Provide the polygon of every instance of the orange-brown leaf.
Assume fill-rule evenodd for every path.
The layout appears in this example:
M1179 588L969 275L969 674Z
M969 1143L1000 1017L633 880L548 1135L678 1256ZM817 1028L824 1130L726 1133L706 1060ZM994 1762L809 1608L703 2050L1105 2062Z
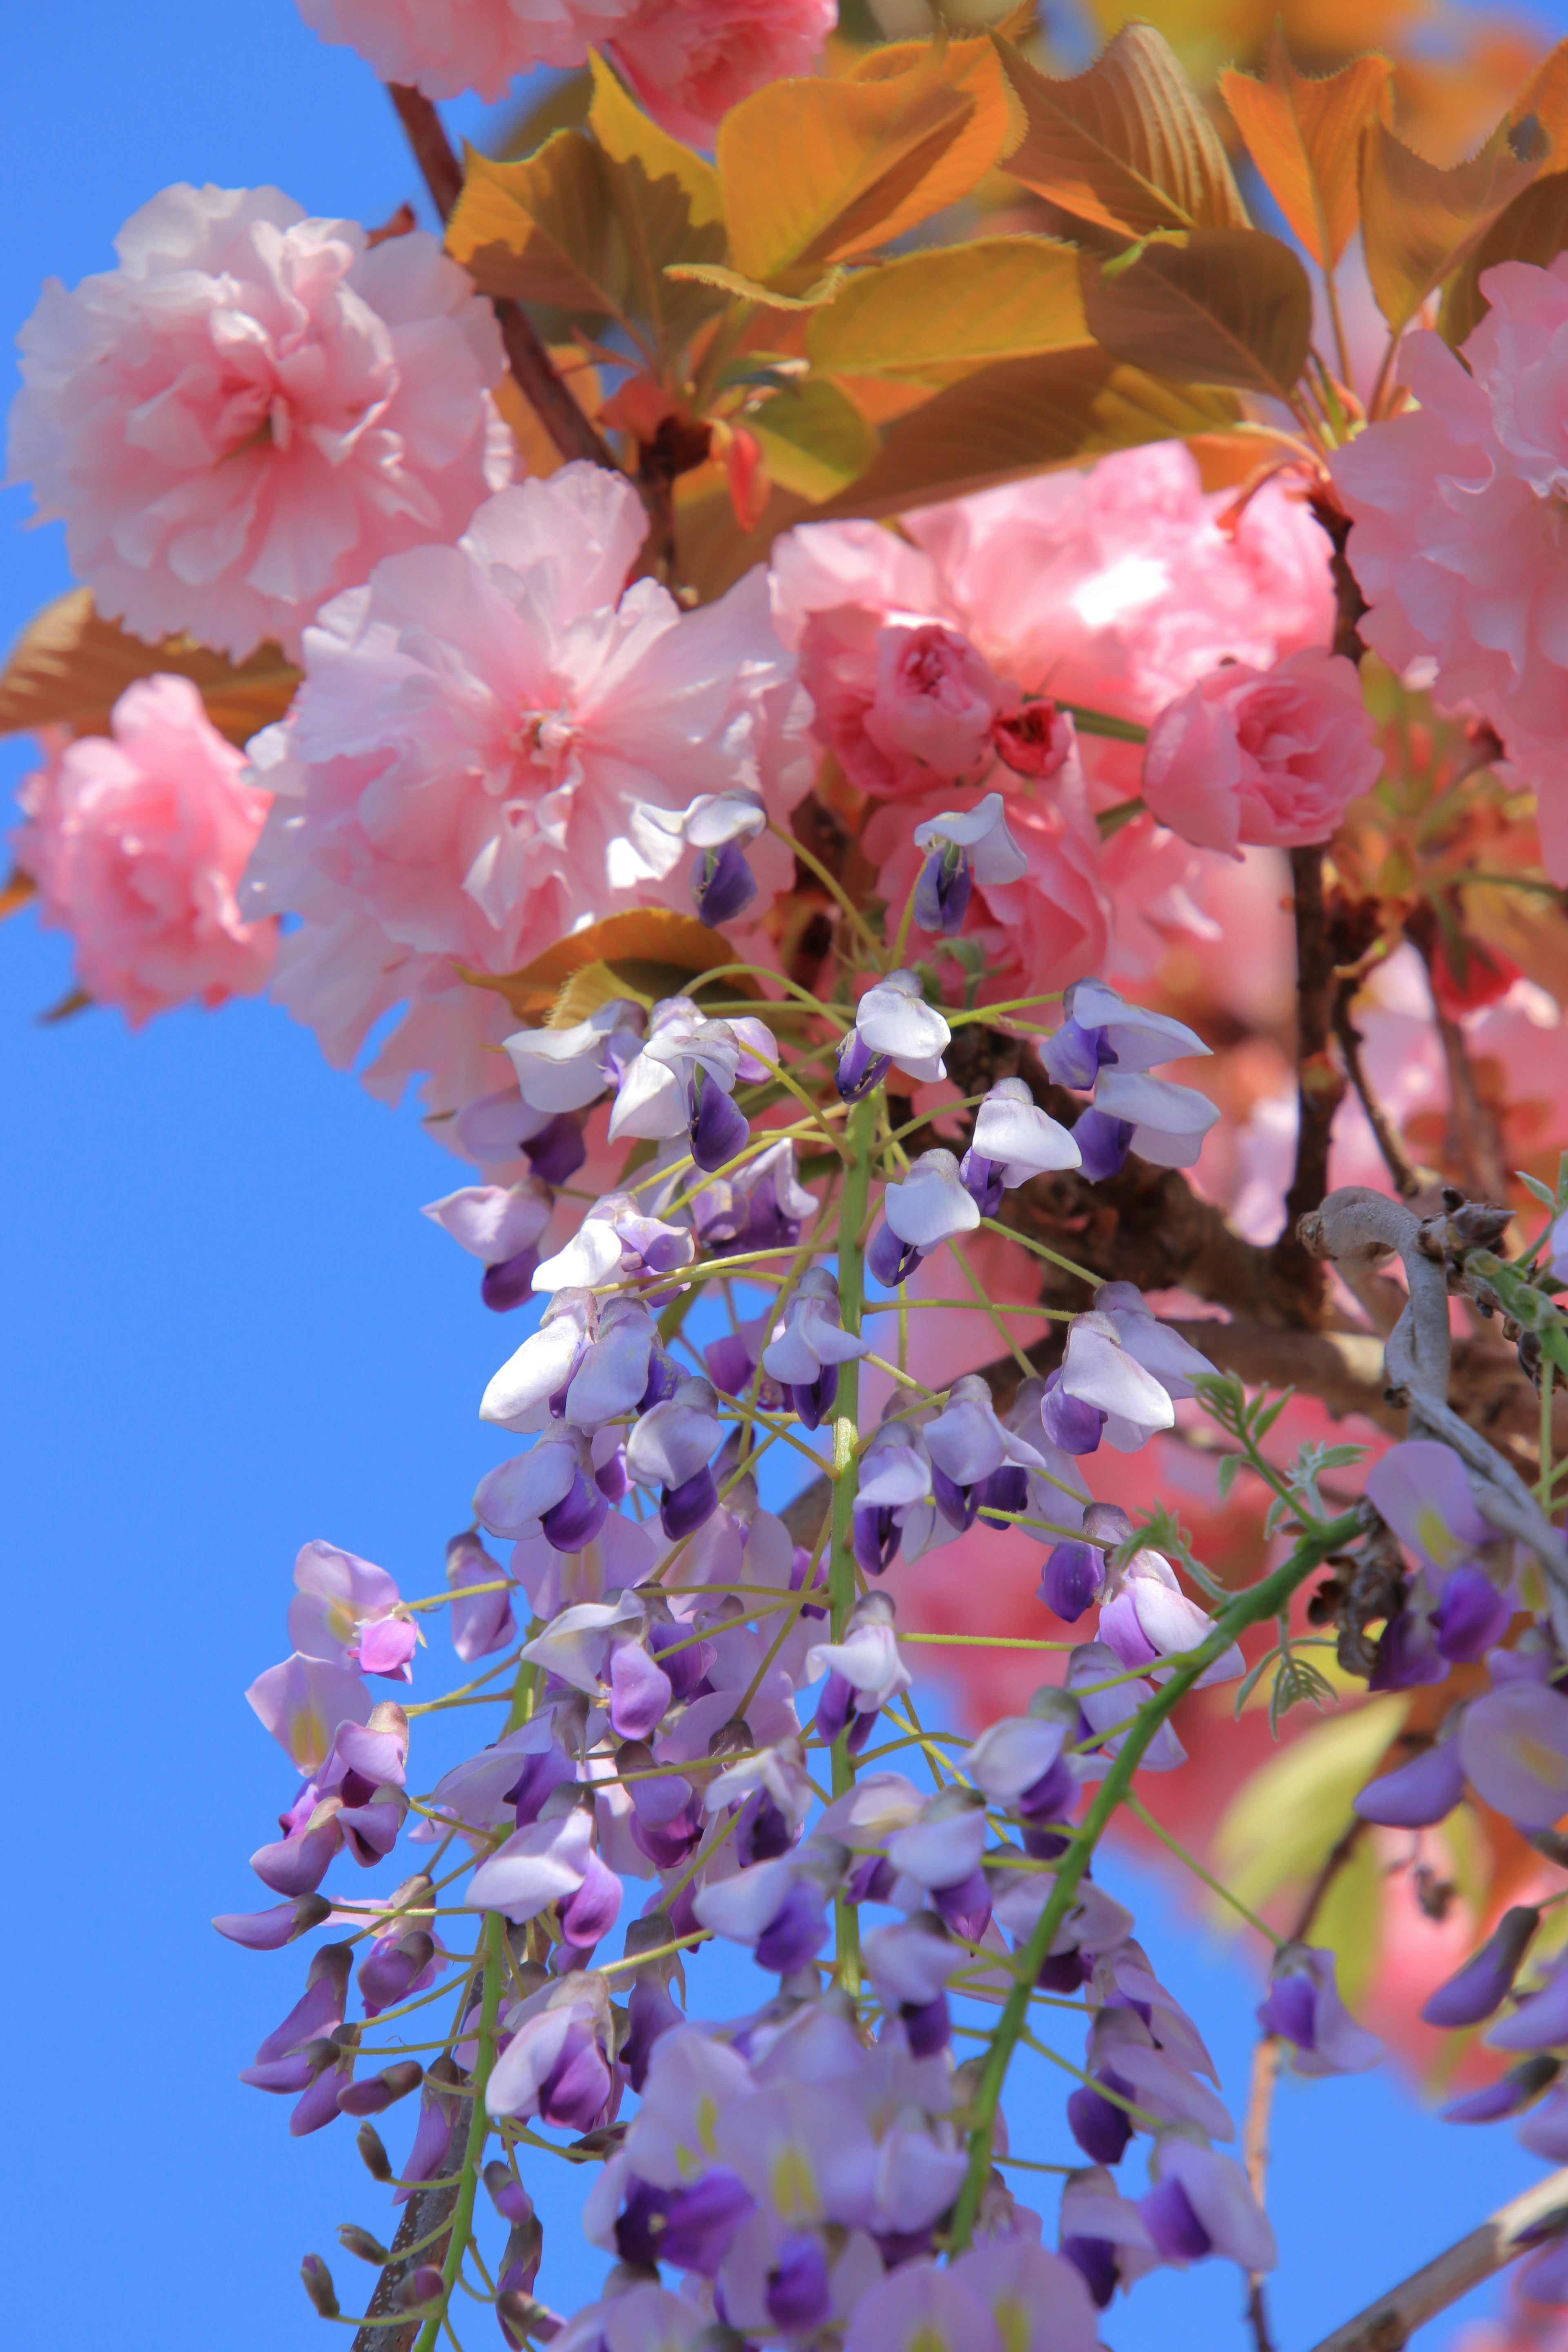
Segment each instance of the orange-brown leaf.
M14 866L0 887L0 920L5 920L20 910L37 893L37 885L32 877L19 867Z
M107 732L112 706L130 685L156 673L173 673L188 677L198 687L214 725L237 745L285 714L300 675L273 645L261 647L241 666L184 637L150 645L96 614L89 590L76 588L41 609L19 637L0 677L0 734L57 726L75 734Z
M1381 311L1396 333L1407 325L1431 293L1458 270L1500 215L1541 173L1546 142L1525 136L1526 154L1516 153L1505 123L1469 161L1445 171L1406 147L1384 123L1374 121L1363 137L1361 181L1363 236L1369 277Z
M549 1012L574 977L595 963L628 971L635 985L638 967L681 975L689 981L736 961L732 943L688 915L657 908L628 910L605 919L555 943L518 971L498 976L468 971L463 975L472 983L500 993L521 1017L532 1020ZM746 974L726 975L723 984L728 992L754 996L762 992Z
M1022 142L1005 160L1005 171L1070 215L1098 227L1135 239L1163 230L1248 226L1248 217L1209 115L1167 41L1149 25L1125 25L1094 65L1075 78L1057 79L1042 74L1006 42L998 45L1027 124Z
M1479 286L1480 275L1500 262L1514 258L1544 267L1568 247L1568 172L1557 172L1535 180L1503 211L1463 264L1446 289L1439 323L1444 336L1454 348L1461 346L1489 308Z
M1131 261L1103 268L1089 256L1082 263L1085 316L1096 340L1119 358L1177 383L1226 386L1284 399L1289 395L1306 363L1312 322L1311 288L1298 257L1279 240L1256 229L1197 230L1184 239L1151 241Z
M1380 56L1363 56L1325 79L1303 75L1291 62L1280 30L1276 26L1267 55L1267 80L1228 69L1220 78L1220 88L1255 163L1298 238L1321 267L1336 266L1360 217L1359 152L1363 132L1372 120L1392 122L1393 67Z

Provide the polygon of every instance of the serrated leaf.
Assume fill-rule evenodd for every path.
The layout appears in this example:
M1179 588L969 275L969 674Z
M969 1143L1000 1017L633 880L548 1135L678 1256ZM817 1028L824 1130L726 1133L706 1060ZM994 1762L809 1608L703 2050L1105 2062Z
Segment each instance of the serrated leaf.
M862 475L881 447L879 436L849 397L826 378L813 378L773 394L762 407L747 413L745 422L760 445L773 482L817 504L836 495Z
M549 1012L567 982L592 964L642 963L669 967L685 981L736 961L733 944L693 918L663 908L634 909L607 918L558 941L526 966L508 975L492 975L466 971L463 975L470 983L500 993L521 1017L529 1021ZM727 974L724 986L736 994L761 998L761 988L746 973Z
M1196 231L1179 239L1152 241L1130 260L1108 267L1085 255L1082 267L1085 317L1094 337L1118 358L1179 383L1218 385L1286 399L1305 366L1312 325L1312 292L1301 263L1283 242L1259 230L1224 228Z
M1037 236L1016 236L976 240L963 246L904 256L855 278L807 330L806 350L816 369L849 374L928 381L957 364L972 369L1006 359L1091 341L1079 290L1077 252L1066 244Z
M1006 172L1077 219L1134 239L1163 230L1247 226L1248 216L1209 115L1168 42L1150 25L1125 25L1095 64L1079 76L1058 79L1037 71L1007 42L997 43L1013 89L1023 107L1026 124L1024 139L1004 163Z
M580 131L563 130L554 133L535 154L514 163L497 163L468 149L464 187L447 226L446 247L487 295L579 311L626 315L628 268L599 147Z
M1460 267L1446 289L1439 319L1440 331L1452 348L1460 348L1490 308L1478 282L1485 272L1504 260L1520 260L1545 268L1568 246L1568 172L1558 171L1537 179L1505 208Z
M1238 413L1231 394L1169 385L1090 345L999 363L966 376L887 427L880 454L833 511L874 518L946 499L1049 468L1080 464L1115 449L1192 435L1222 435L1237 424Z
M978 111L976 95L944 79L940 55L932 49L912 69L885 79L784 80L764 86L730 111L719 127L716 151L733 267L751 278L797 291L830 265L895 236L963 193L941 169ZM1004 117L966 183L972 186L999 152L1006 126Z
M690 279L713 288L733 297L782 311L810 312L834 300L845 280L845 273L837 268L801 295L787 294L767 287L731 268L715 265L679 263L666 266L666 276L675 279Z
M58 726L77 734L107 732L112 706L130 685L156 674L179 674L197 685L213 724L237 746L285 714L300 676L275 646L263 646L241 666L184 637L150 645L96 614L90 591L79 587L46 605L24 629L0 677L0 734Z
M1404 331L1427 298L1466 260L1506 207L1540 174L1544 155L1517 156L1509 143L1508 126L1500 126L1476 156L1448 171L1433 164L1404 144L1385 124L1374 121L1363 134L1361 177L1363 244L1369 278L1381 312L1395 332Z
M1364 56L1322 79L1302 74L1293 64L1278 24L1266 51L1267 80L1228 69L1220 76L1220 89L1242 133L1250 155L1297 237L1321 267L1337 265L1360 217L1359 149L1368 122L1393 121L1393 66L1381 56Z
M624 242L630 299L637 312L648 322L659 350L671 356L704 320L724 306L711 283L700 278L682 284L672 275L671 264L722 265L728 249L719 175L708 160L659 128L638 108L602 58L590 56L594 94L588 118Z

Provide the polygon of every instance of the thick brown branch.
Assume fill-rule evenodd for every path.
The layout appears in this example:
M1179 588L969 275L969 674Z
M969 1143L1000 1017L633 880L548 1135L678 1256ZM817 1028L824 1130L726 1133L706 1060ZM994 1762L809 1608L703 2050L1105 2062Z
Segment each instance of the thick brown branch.
M1322 848L1313 845L1290 851L1297 954L1297 1060L1299 1123L1294 1173L1287 1196L1285 1226L1271 1254L1279 1277L1300 1294L1301 1321L1315 1321L1321 1315L1327 1290L1322 1270L1303 1248L1297 1231L1300 1219L1320 1207L1327 1192L1330 1144L1334 1118L1345 1092L1345 1079L1330 1051L1337 984L1332 944L1325 903Z
M392 2261L382 2270L365 2315L367 2320L392 2321L391 2325L362 2326L356 2332L351 2352L411 2352L423 2322L417 2315L403 2322L395 2321L398 2291L409 2269L406 2249L419 2245L418 2263L441 2267L449 2243L445 2231L452 2218L459 2189L455 2178L466 2157L469 2123L468 2101L453 2101L454 2116L446 2152L436 2177L450 2185L416 2190L407 2200L392 2248ZM454 2066L451 2079L467 2080ZM439 2060L431 2074L438 2079Z
M521 304L506 299L492 300L512 377L563 460L584 459L610 470L619 470L607 444L576 403ZM418 90L394 83L388 89L441 221L447 220L463 187L463 172L434 104Z
M1530 2248L1562 2233L1568 2225L1568 2168L1556 2172L1498 2210L1485 2223L1327 2337L1316 2348L1316 2352L1399 2352L1414 2331Z

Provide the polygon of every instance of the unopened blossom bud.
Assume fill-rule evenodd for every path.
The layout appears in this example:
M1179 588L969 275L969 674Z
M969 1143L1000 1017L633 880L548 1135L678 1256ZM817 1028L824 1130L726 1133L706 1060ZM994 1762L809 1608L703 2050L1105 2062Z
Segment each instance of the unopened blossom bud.
M424 2078L424 2069L417 2061L397 2062L374 2076L357 2080L339 2092L337 2102L339 2111L353 2117L380 2113L419 2087Z
M445 2283L440 2268L428 2262L420 2263L400 2282L394 2293L394 2301L401 2310L419 2309L437 2301L445 2293Z
M1442 2110L1442 2120L1458 2123L1489 2123L1512 2116L1531 2106L1550 2088L1560 2074L1562 2062L1554 2056L1540 2053L1518 2063L1492 2084ZM1550 2154L1553 2151L1536 2145L1534 2152Z
M1533 1906L1510 1906L1489 1939L1471 1958L1428 1999L1421 2012L1424 2021L1445 2029L1475 2024L1494 2013L1507 1995L1529 1945L1540 1923L1541 1912Z
M486 2189L499 2214L512 2226L527 2222L533 2215L532 2202L526 2190L505 2162L500 2159L493 2159L484 2167L482 2177Z
M1464 1790L1465 1770L1457 1738L1450 1737L1420 1752L1409 1762L1369 1782L1353 1800L1353 1810L1362 1820L1384 1826L1405 1828L1428 1826L1444 1819L1458 1806Z
M1047 696L1025 701L1016 709L996 719L991 740L998 758L1013 772L1037 781L1055 776L1073 751L1075 732L1072 720Z
M1338 1995L1333 1952L1297 1944L1286 1944L1276 1955L1268 1998L1256 2012L1261 2031L1294 2043L1293 2065L1298 2074L1310 2076L1361 2071L1377 2063L1384 2054L1383 2044L1352 2020Z
M1103 1554L1088 1543L1067 1539L1056 1545L1045 1560L1037 1597L1064 1623L1072 1624L1100 1598L1105 1576Z
M379 2135L368 2121L363 2123L356 2137L356 2148L374 2179L385 2183L394 2178L390 2158Z
M319 2316L330 2320L339 2316L340 2307L330 2272L321 2258L310 2252L302 2261L300 2266L301 2283Z
M475 1533L467 1530L448 1541L446 1551L446 1574L453 1594L450 1622L453 1648L463 1663L471 1663L510 1644L516 1638L517 1628L503 1572ZM489 1591L473 1589L485 1586L500 1588Z
M390 2252L367 2231L355 2224L344 2223L338 2226L336 2235L344 2251L378 2268L385 2266L392 2259Z
M301 1935L309 1932L331 1916L332 1906L324 1898L311 1893L251 1915L219 1915L211 1922L220 1934L248 1949L265 1951L278 1950Z

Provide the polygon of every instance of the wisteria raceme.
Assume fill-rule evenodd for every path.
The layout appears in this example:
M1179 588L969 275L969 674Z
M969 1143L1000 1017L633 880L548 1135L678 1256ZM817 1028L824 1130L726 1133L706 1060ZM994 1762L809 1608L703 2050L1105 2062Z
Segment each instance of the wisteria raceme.
M5 894L71 932L82 998L150 1013L263 985L385 1095L422 1079L428 1131L468 1164L409 1227L495 1314L469 1474L385 1567L321 1536L298 1551L279 1657L245 1695L289 1765L223 1937L282 1961L276 2016L241 2074L309 2137L345 2117L397 2225L337 2233L379 2275L359 2315L317 2252L300 2265L312 2308L402 2352L480 2333L578 2352L1091 2352L1152 2272L1226 2263L1268 2352L1268 2102L1282 2067L1310 2081L1436 2055L1451 2124L1511 2124L1531 2155L1568 2163L1568 1553L1558 1391L1567 1380L1568 1057L1561 872L1563 207L1552 197L1565 43L1454 179L1393 133L1385 60L1303 85L1279 36L1220 90L1287 236L1252 227L1210 105L1147 24L1074 78L1044 74L1022 15L906 42L823 0L300 0L305 21L387 80L446 233L310 219L275 190L166 189L121 231L116 270L46 294L25 330L11 466L66 530L83 590L39 616L0 682L0 709L45 734ZM1168 1953L1143 1945L1114 1848L1144 1834L1258 1939L1252 2079L1222 2081ZM458 162L432 100L502 95L537 66L569 75L533 152ZM1488 2225L1524 2307L1568 2302L1562 2198ZM540 2165L565 2159L585 2193L574 2253L535 2210ZM1431 2315L1394 2290L1347 2352ZM1352 279L1390 327L1369 367Z

